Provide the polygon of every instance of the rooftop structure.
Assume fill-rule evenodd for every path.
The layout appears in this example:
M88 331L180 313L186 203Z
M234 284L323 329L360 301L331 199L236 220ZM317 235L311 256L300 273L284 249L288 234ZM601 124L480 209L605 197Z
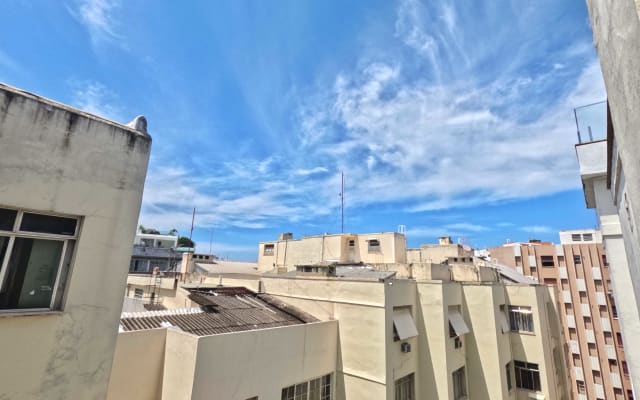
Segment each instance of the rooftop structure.
M116 328L123 300L122 294L139 212L151 145L144 117L137 117L129 127L0 83L0 221L0 351L2 355L0 398L15 399L103 399L106 393L117 336Z

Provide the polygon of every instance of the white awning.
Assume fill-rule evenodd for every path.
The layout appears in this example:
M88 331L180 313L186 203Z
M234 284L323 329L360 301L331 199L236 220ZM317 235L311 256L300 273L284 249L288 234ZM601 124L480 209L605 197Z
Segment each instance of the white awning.
M499 316L498 316L500 324L502 331L502 333L506 333L510 331L510 325L507 316L503 310L499 311Z
M418 334L416 326L410 312L409 308L401 308L393 311L393 322L400 340L404 340L412 337L416 337Z
M448 318L451 325L456 333L457 336L461 336L465 334L470 332L470 331L465 322L462 316L458 310L453 308L449 308L448 314Z

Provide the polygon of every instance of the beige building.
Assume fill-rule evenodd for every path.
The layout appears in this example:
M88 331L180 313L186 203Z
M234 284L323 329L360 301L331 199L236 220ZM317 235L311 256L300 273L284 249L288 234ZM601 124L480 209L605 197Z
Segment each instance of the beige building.
M202 283L177 288L174 303L184 309L123 315L109 398L171 399L209 399L214 393L225 399L294 399L298 398L346 400L395 399L568 399L567 376L554 290L544 285L507 283L492 269L429 264L431 279L398 279L399 272L374 270L365 266L336 266L336 276L322 276L314 272L297 272L244 275L216 274ZM193 315L206 313L205 302L193 294L204 292L215 304L228 304L222 293L210 294L225 289L232 291L244 286L257 294L245 293L238 296L251 303L245 307L264 309L264 301L300 318L304 323L268 327L260 324L271 321L256 314L251 320L260 322L252 329L229 333L229 327L247 320L246 314L221 324L215 323L194 335ZM325 398L317 390L324 382L332 394Z
M594 38L607 93L606 106L595 125L591 124L593 107L582 107L576 116L580 141L576 148L587 206L597 211L607 255L612 265L611 280L617 294L623 336L629 340L640 337L640 237L638 230L640 223L640 167L638 160L640 149L640 138L638 134L640 123L640 95L640 33L639 2L632 0L620 0L613 2L598 0L587 0L587 4ZM636 387L640 386L640 352L632 352L626 355L631 368L631 377ZM595 126L605 125L604 132L593 136L587 133Z
M407 249L407 263L442 263L446 261L450 258L469 257L473 257L473 251L468 247L458 244L453 243L450 237L445 236L439 238L439 244L425 244L416 249Z
M272 271L285 272L295 270L299 267L316 268L333 264L373 264L406 263L406 239L404 234L391 232L384 233L358 234L329 234L314 236L308 236L298 239L294 239L291 233L280 234L279 240L259 243L258 266L259 271Z
M144 118L139 116L130 126L121 125L9 86L0 85L0 326L2 361L0 365L0 399L102 399L106 396L132 243L134 239L151 145Z
M609 264L602 245L600 232L592 229L560 232L561 244L536 243L510 244L488 250L491 258L543 283L557 288L558 308L562 316L564 336L568 345L564 351L569 364L574 399L633 399L633 394L620 326L610 278L612 268Z

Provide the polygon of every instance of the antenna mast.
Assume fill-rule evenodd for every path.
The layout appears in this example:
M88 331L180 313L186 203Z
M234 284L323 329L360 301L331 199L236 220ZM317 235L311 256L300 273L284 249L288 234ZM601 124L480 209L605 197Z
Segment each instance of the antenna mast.
M344 174L342 170L341 172L341 191L340 195L341 199L341 233L344 233Z
M189 239L191 243L192 241L192 236L194 227L195 217L196 209L194 206L192 218L192 222L191 227Z

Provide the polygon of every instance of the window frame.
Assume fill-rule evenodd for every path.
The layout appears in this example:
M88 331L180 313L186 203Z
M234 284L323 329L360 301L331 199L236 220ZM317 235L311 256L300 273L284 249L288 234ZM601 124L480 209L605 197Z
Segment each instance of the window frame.
M514 360L514 368L516 384L516 388L530 391L539 392L541 391L540 369L538 364L526 362L524 361ZM529 386L524 386L530 383L532 384ZM529 378L524 380L523 378Z
M416 400L415 389L415 375L413 372L398 379L394 381L394 400Z
M535 334L535 324L533 318L533 311L530 306L526 306L508 305L509 325L512 333L513 332ZM528 325L530 325L530 329L519 329L526 326L525 319L528 320Z
M269 244L264 244L263 251L263 255L268 256L273 256L275 252L275 244L271 243Z
M463 366L452 372L453 398L455 400L459 400L467 398L467 387L465 366Z
M0 316L8 315L63 311L68 284L72 273L77 243L82 223L82 217L58 213L13 207L0 205L0 209L16 211L11 231L0 229L0 236L8 239L5 252L0 257L0 292L6 286L9 272L9 264L15 247L16 239L28 239L58 242L62 242L59 259L54 280L50 302L48 307L17 308L0 308ZM21 230L24 213L48 217L66 218L75 220L75 228L73 234L47 233L30 230L26 231Z
M331 400L333 395L333 373L329 373L303 382L296 383L281 389L281 400L305 400L310 399L310 395L313 389L318 394L317 399L322 400Z

